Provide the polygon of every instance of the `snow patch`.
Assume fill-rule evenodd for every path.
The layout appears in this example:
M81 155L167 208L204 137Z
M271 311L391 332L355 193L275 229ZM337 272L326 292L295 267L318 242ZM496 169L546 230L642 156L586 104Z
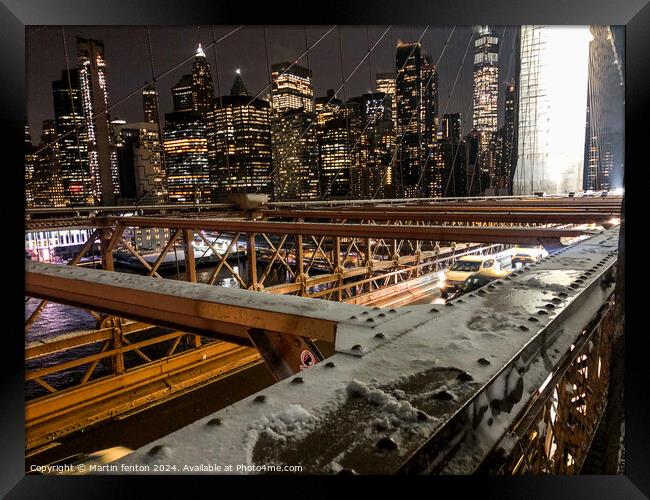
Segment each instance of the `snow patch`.
M263 435L283 443L293 440L298 440L304 437L315 428L318 419L314 416L300 404L292 404L279 412L273 413L270 417L264 416L258 421L251 425L245 435L243 444L248 465L253 464L252 456L255 445L261 436Z

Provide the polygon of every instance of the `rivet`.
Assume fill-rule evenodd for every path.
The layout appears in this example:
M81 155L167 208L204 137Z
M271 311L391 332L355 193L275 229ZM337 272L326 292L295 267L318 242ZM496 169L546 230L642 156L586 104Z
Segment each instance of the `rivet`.
M222 425L222 420L219 418L212 418L212 419L208 421L206 425L213 426L217 426Z
M362 346L359 344L355 344L357 345L353 345L351 349L355 351L359 351L362 350Z
M439 312L438 309L434 308L430 309L430 312L434 313L438 313Z
M351 316L349 319L353 320L351 319L357 319L357 316L355 315Z
M396 309L391 309L390 308L389 313L395 313L397 312Z
M462 382L468 382L473 380L473 378L470 374L466 372L462 372L456 377L457 379L458 380Z
M148 451L148 455L152 456L157 454L165 447L162 445L157 445L153 447Z
M266 398L266 396L264 395L259 395L254 398L254 402L261 403L265 402Z
M330 368L331 368L335 367L335 363L334 363L330 361L325 364L325 367Z
M557 298L553 298L552 301L553 303L557 304L562 302L561 299L560 299L556 297Z
M480 358L476 361L480 364L486 366L491 364L490 361L484 358Z
M427 421L429 418L425 413L420 410L418 410L417 413L417 420L420 421Z
M527 319L531 322L538 322L539 320L537 318L533 317L530 317Z
M459 303L463 303L465 302L461 299L458 299L457 302Z
M438 392L433 395L433 398L437 400L452 400L453 398L452 394L451 394L447 391L443 390Z
M301 377L295 377L292 381L293 384L299 384L304 383L304 379Z
M481 290L478 291L478 294L481 295L485 295L487 292L486 291L481 289Z
M548 304L547 304L544 306L548 309L555 309L555 305L554 305L550 303Z
M386 315L386 314L382 312L383 313L379 313L378 316L379 317L385 317Z
M393 451L397 449L397 443L390 438L386 437L384 437L379 440L376 444L376 448L381 451Z
M568 294L564 292L561 292L557 295L560 297L564 297L564 298L568 297Z
M383 339L385 338L385 334L381 332L374 334L374 337L379 339Z
M529 328L523 325L522 325L518 327L520 328L519 329L523 331L529 331Z
M539 315L547 315L548 313L544 310L540 310L536 313Z
M494 289L496 287L492 284L490 284L489 283L488 288Z
M369 314L369 312L368 311L364 311L360 314L365 315Z
M372 318L368 318L367 317L366 322L373 322L376 321Z
M448 302L444 304L446 305L444 306L449 307L453 307L453 304L450 302Z

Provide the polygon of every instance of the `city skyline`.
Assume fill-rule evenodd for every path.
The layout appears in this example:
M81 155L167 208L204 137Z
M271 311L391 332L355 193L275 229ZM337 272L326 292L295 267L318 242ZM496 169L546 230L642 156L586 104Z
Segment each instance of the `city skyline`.
M81 36L102 40L105 46L108 76L108 92L111 98L111 118L135 122L140 121L142 114L140 94L134 95L121 104L115 103L152 79L146 28L105 27L66 27L65 31L69 67L75 67L75 36ZM40 137L42 121L52 117L51 81L60 79L61 72L66 66L61 27L35 27L27 31L27 122L34 142ZM270 92L269 79L265 56L264 27L243 28L218 44L219 79L222 95L228 95L236 69L240 71L252 97L262 91L261 99ZM211 67L214 84L214 94L218 95L211 27L174 28L150 27L154 65L158 74L195 55L200 42L205 48L206 58ZM464 114L472 97L473 70L463 64L450 103L446 103L474 28L470 26L456 27L445 52L438 65L439 83L439 109ZM395 73L395 49L398 41L413 42L419 38L426 26L402 27L392 28L346 84L337 97L345 100L376 90L375 81L377 73ZM312 70L315 97L325 96L328 89L336 89L342 84L337 27L297 63ZM305 50L305 31L302 26L272 26L267 28L270 65L296 60ZM349 75L368 50L366 27L341 26L344 77ZM161 116L173 110L171 89L183 75L191 72L192 58L158 81ZM424 52L436 63L451 32L452 27L428 27L421 41ZM495 26L495 30L500 36L504 33L500 72L503 77L499 90L501 101L506 76L514 77L514 63L511 56L515 27ZM313 46L331 27L306 26L308 44ZM371 26L367 30L371 47L387 27ZM214 26L216 39L237 28L232 26ZM472 109L463 120L463 133L467 133L471 127ZM503 119L503 106L499 105L499 117Z
M603 187L617 186L623 163L615 154L617 118L608 117L608 131L602 132L601 107L591 112L586 91L597 80L603 56L620 68L618 52L595 51L595 35L615 49L615 37L609 27L598 27L480 26L459 28L411 28L412 39L404 39L390 26L375 37L371 27L348 27L348 36L365 35L365 44L350 71L345 65L354 53L354 42L344 41L346 27L331 26L313 42L307 27L301 27L303 47L292 58L275 60L281 38L299 27L254 27L245 34L242 25L218 36L216 27L208 27L213 41L199 41L192 53L167 69L157 70L152 29L145 28L152 83L146 80L114 98L109 82L130 83L137 72L118 68L120 64L137 64L137 51L115 59L117 67L112 70L104 39L76 36L72 47L67 43L71 31L59 28L66 68L51 85L57 138L51 163L43 157L44 138L32 133L29 120L38 106L29 107L26 119L26 179L30 179L26 200L31 207L42 178L55 206L84 204L113 205L147 199L183 203L226 199L234 192L263 192L276 200L306 198L444 197L459 196L512 194L512 174L534 191L531 137L557 137L550 145L543 139L535 156L550 148L563 155L556 143L562 119L546 128L533 107L542 105L542 119L553 106L529 97L545 89L552 76L558 84L556 95L572 102L572 134L579 137L569 165L559 155L552 169L570 171L576 182L555 181L544 189L563 193L583 189L579 152L584 148L584 164L595 164L606 173ZM233 72L222 69L230 53L220 43L237 41L238 53L246 52L250 33L263 34L264 62L250 67L253 56L247 58L247 67L266 69L266 82L257 87L244 77L239 59ZM557 56L550 58L543 72L530 64L530 51L519 34L533 30L549 35L558 48ZM574 33L582 33L584 48L576 48L574 60L561 62L562 45ZM441 120L453 114L460 139L443 138ZM138 122L158 123L156 140L134 132ZM335 36L338 49L320 60L314 54ZM280 125L288 111L299 112L290 128ZM517 140L520 120L525 122L526 150ZM338 60L340 84L327 67ZM315 126L315 140L302 142L303 135ZM137 149L149 159L136 166ZM461 59L455 62L453 51L464 45ZM197 26L193 38L201 38L207 30ZM318 83L333 83L324 93L318 91ZM564 107L555 105L553 113L561 118ZM395 56L392 63L381 62L386 54ZM444 43L437 58L434 53L437 42ZM572 71L581 73L580 81L569 78ZM130 127L114 134L120 123ZM520 93L520 77L528 75ZM505 50L508 31L513 39ZM528 69L520 75L522 60ZM32 35L50 31L38 28ZM290 144L287 139L301 129ZM295 174L294 185L285 184ZM586 136L593 146L580 141ZM28 72L35 62L28 59ZM470 69L471 81L463 76ZM230 92L228 78L234 76Z

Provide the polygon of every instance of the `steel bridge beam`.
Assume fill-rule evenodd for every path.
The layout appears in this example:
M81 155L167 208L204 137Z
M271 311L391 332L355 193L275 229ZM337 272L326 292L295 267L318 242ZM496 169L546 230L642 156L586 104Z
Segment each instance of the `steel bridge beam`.
M545 240L560 240L560 238L575 238L589 233L585 230L560 228L487 227L452 226L382 225L287 222L266 222L220 219L192 219L161 217L127 217L123 218L107 218L111 223L139 227L161 227L173 229L199 229L213 231L229 232L304 235L347 238L348 237L386 239L388 234L393 239L482 243L500 243L530 245L539 245Z
M216 338L239 344L250 345L248 332L250 328L334 342L336 333L336 323L342 311L327 302L316 302L306 298L249 292L245 290L215 287L209 285L168 280L157 280L149 277L98 270L33 262L26 262L25 291L26 295L80 307L88 307L100 312ZM357 306L338 304L352 314L358 311Z
M434 212L430 211L405 211L376 209L371 211L367 210L332 210L323 209L319 210L264 210L263 215L269 218L341 219L354 220L397 221L456 222L518 223L557 224L612 224L613 213L600 210L596 212L523 212L510 210L506 212L494 212L489 209L483 212L449 211Z
M411 306L397 310L361 308L366 314L352 314L340 304L330 304L328 310L339 316L335 353L328 361L304 370L298 380L285 380L139 449L117 462L126 465L160 464L175 465L182 474L184 467L210 463L232 463L252 465L275 463L302 464L304 473L335 473L342 470L354 473L388 474L402 472L472 473L499 446L506 454L513 450L506 437L537 400L556 370L582 341L582 334L612 297L616 261L617 229L612 229L572 247L506 279L462 298L449 307ZM590 369L589 380L598 385L602 371ZM284 437L288 417L294 421L296 429ZM555 426L570 424L570 415L565 415ZM569 400L568 388L558 386L563 398ZM579 454L586 452L586 443L577 444ZM313 313L318 315L322 303L317 303ZM220 422L216 430L210 422Z

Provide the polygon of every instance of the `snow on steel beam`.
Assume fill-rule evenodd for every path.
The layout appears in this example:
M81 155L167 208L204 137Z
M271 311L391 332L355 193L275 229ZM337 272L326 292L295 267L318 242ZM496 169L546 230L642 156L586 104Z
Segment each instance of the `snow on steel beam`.
M283 333L334 342L338 323L342 318L363 312L359 306L322 301L292 296L284 296L210 285L171 280L162 280L138 275L28 261L26 265L26 295L94 310L184 331L219 338L237 343L249 344L248 330L255 329ZM350 329L368 329L371 325L357 325L350 321ZM383 323L378 319L377 324Z
M137 450L115 463L125 472L156 473L154 465L166 465L159 473L239 473L264 472L264 464L302 465L302 473L323 473L472 472L502 437L612 293L618 234L617 227L573 246L513 275L447 305L408 306L398 310L366 310L367 314L354 314L343 321L372 326L368 329L355 331L349 336L339 329L334 356L278 383ZM207 464L235 464L231 471L205 468ZM400 318L381 325L378 321L398 313ZM314 308L327 307L321 301Z

